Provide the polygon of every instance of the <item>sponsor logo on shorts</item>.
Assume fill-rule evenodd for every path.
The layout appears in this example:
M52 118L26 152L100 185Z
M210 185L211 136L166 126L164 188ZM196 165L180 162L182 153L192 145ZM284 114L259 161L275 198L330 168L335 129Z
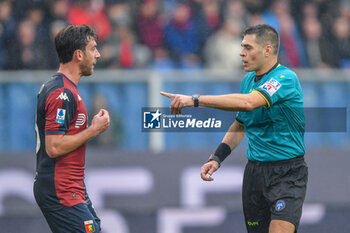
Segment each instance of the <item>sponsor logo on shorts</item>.
M93 220L86 220L88 221L84 221L84 225L85 227L86 233L91 233L95 232L95 228Z
M283 210L286 206L286 205L285 201L281 200L279 200L276 202L275 209L275 210L279 212Z
M247 225L250 226L259 226L259 222L257 221L247 221Z

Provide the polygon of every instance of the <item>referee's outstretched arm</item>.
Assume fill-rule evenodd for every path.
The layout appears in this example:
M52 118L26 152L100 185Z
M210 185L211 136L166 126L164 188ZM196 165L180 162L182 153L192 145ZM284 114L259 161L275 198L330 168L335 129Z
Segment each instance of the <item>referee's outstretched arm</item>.
M200 106L213 108L225 110L230 111L244 111L242 112L250 111L254 109L268 104L266 100L259 91L254 91L248 94L235 94L237 93L222 95L201 95L198 99L198 105ZM160 92L160 94L167 97L172 99L172 102L170 106L170 112L176 114L181 113L182 108L189 107L194 107L194 102L193 97L189 95L176 94L163 92Z

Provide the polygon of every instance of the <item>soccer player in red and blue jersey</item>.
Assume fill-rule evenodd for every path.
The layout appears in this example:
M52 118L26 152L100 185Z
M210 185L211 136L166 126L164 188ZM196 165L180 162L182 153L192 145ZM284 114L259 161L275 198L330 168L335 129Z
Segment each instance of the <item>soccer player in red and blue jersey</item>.
M91 28L85 25L77 26L69 25L61 30L55 37L55 44L60 63L58 72L42 85L38 95L37 103L36 128L37 142L36 153L37 157L36 174L34 185L34 193L36 201L45 217L53 233L80 233L101 232L100 221L95 212L86 191L84 180L84 173L86 142L104 131L109 127L110 121L108 112L102 108L94 117L89 128L86 108L77 88L78 83L82 76L92 75L97 60L100 56L96 46L96 34Z

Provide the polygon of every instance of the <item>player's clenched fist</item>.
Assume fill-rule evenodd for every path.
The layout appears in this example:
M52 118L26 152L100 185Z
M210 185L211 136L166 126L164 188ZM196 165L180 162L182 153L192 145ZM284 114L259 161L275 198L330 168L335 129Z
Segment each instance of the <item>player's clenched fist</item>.
M110 118L107 110L103 109L101 109L94 117L91 124L91 127L93 127L97 130L97 134L104 132L109 126L110 124Z

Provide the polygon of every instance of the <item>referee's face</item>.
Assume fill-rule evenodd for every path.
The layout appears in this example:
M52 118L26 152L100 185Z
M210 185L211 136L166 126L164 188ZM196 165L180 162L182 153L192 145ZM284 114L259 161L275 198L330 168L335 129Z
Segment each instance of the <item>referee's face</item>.
M256 42L256 35L254 34L247 34L249 35L245 35L241 43L241 47L242 47L240 54L243 64L244 70L247 72L256 71L258 75L259 70L261 70L264 65L265 60L264 53L264 48Z

